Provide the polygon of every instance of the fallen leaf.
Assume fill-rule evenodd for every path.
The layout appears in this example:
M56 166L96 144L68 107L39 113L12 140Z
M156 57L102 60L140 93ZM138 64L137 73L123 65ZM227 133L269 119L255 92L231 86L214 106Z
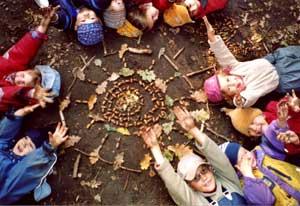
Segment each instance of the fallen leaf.
M122 152L120 153L115 156L115 160L113 164L113 169L115 170L119 169L122 164L123 162L124 164L124 152Z
M109 78L107 80L112 82L117 80L120 76L118 73L113 72Z
M190 112L194 119L198 122L201 122L199 121L203 122L207 121L210 117L210 114L202 108L201 110L197 110Z
M185 136L189 139L194 139L194 135L193 137L190 133L184 133L184 137Z
M147 154L145 154L143 159L140 163L140 168L143 170L147 170L148 169L150 165L150 160L151 162L152 158L148 152Z
M162 124L162 128L163 130L166 135L170 134L171 130L172 132L174 122L168 122L170 123L166 123Z
M84 71L83 71L79 68L74 68L73 72L74 72L75 75L79 80L84 81L85 81L85 76Z
M100 121L104 122L105 120L101 115L97 113L98 114L90 113L92 114L87 115L94 120L96 122Z
M97 86L96 90L94 91L99 95L100 95L106 92L106 90L108 82L106 81L103 82Z
M173 122L176 118L174 113L171 109L170 112L166 117L166 120L172 121Z
M175 72L174 75L174 77L179 77L183 74L179 72Z
M137 72L140 77L145 81L151 82L155 80L156 78L156 76L153 70L140 70Z
M93 189L97 189L100 185L101 187L102 182L100 181L93 180L89 181L82 180L81 182L80 180L80 185L82 186L86 186L91 188Z
M174 154L170 151L171 150L165 149L163 153L163 156L168 160L171 162L172 162L174 158Z
M70 100L70 94L66 96L64 100L60 102L59 109L60 111L64 111L67 107L68 108L69 105L71 101Z
M123 67L119 72L120 75L126 77L132 76L135 72L135 71L126 67Z
M108 124L105 124L104 127L105 128L107 132L114 132L118 129Z
M152 169L154 168L150 167L149 175L150 177L154 177L156 174L156 172Z
M117 132L123 135L127 135L126 136L130 135L130 133L128 129L126 128L120 127L116 129Z
M168 107L172 107L174 105L174 101L170 96L166 95L165 98L165 103Z
M95 65L99 67L103 66L102 65L102 60L100 59L95 59L94 62Z
M97 101L97 95L91 95L88 100L88 107L90 111L94 108L94 106Z
M207 96L203 90L199 90L197 91L196 91L191 94L191 98L197 102L200 103L206 103L208 99L207 100Z
M96 163L99 159L99 155L97 150L92 151L94 152L89 153L89 160L92 165Z
M168 149L169 150L173 152L174 152L174 153L180 160L183 156L193 153L193 150L188 146L183 145L185 144L180 144L179 146L178 142L175 146L169 146L167 147Z
M166 93L167 87L166 82L159 78L155 80L155 86L159 88L163 93Z
M102 199L100 195L98 194L94 196L94 200L100 203L102 202Z
M62 146L62 148L63 148L65 149L73 146L81 140L81 137L80 136L72 135L70 136L69 136L67 140L66 140Z

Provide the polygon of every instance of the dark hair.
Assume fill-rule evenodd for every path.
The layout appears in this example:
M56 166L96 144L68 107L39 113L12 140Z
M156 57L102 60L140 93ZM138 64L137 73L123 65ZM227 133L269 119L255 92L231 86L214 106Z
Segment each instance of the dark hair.
M131 24L137 28L142 31L147 30L148 28L146 17L146 13L141 9L137 7L133 7L128 13L128 17L127 15L128 20Z

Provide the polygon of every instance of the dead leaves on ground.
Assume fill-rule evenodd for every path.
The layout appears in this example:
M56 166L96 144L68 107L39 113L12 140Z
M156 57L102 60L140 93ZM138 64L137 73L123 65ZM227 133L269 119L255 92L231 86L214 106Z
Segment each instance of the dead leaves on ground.
M191 98L195 101L199 103L206 103L208 100L207 96L203 90L200 90L196 91L191 94Z
M204 122L208 120L209 120L210 116L210 114L202 108L203 109L199 110L191 111L190 113L197 122Z
M166 82L159 78L158 77L155 81L155 86L159 88L163 93L166 93L167 89L167 85Z
M147 154L145 154L143 159L140 163L140 168L143 170L147 170L148 169L150 165L150 160L151 162L152 158L148 152Z
M62 146L63 149L65 149L73 146L81 140L81 137L80 136L72 135L70 136L69 136L67 140L66 140Z
M98 187L102 185L102 181L98 181L94 179L94 180L89 181L85 181L85 180L80 181L80 184L81 186L85 186L89 187L93 189L95 189L100 188Z
M115 159L113 163L113 168L114 170L118 170L124 162L124 152L122 152L118 154L115 156Z
M108 86L108 81L105 81L103 82L97 86L95 90L96 94L100 95L106 92L107 84Z
M190 147L183 144L177 144L173 146L169 146L167 147L168 149L169 150L173 152L174 152L174 153L180 160L183 156L193 153L193 151Z

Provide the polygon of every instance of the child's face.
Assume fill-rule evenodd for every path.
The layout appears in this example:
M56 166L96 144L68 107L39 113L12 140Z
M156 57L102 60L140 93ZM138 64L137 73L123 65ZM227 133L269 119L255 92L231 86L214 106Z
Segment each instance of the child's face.
M234 75L224 75L221 74L217 75L219 81L220 87L222 92L229 96L233 96L237 94L245 89L245 86L242 78L238 76Z
M109 10L114 11L121 11L125 9L125 6L123 0L112 0L110 6L108 8Z
M30 138L26 136L26 137L21 138L15 145L13 148L13 153L19 156L24 156L28 154L37 148L35 146L34 144L31 139L32 138Z
M198 9L200 6L201 5L199 0L184 0L184 3L188 9L190 14L192 17L196 15L198 13Z
M155 8L152 4L153 3L145 3L147 4L142 4L139 8L143 10L145 13L146 21L147 23L147 27L149 30L152 29L155 23L158 19L159 15L159 10Z
M85 24L87 24L94 23L99 21L99 19L94 11L93 11L89 9L83 8L85 9L81 9L77 16L76 22L75 25L75 30L77 30L78 26Z
M253 136L258 137L262 135L264 128L264 127L268 125L268 123L266 121L264 116L262 115L258 115L260 116L257 116L249 126L249 129L248 130L250 135Z
M35 85L36 76L32 70L26 70L24 71L20 71L15 73L13 77L15 85L19 86L23 86L34 87Z
M241 146L238 152L238 155L237 164L240 168L242 164L242 160L243 161L247 159L251 160L250 161L251 167L254 169L255 168L257 163L256 160L254 153L249 151L243 147Z
M216 183L214 175L211 169L205 169L205 172L203 172L204 167L208 167L205 165L200 165L197 170L196 175L197 176L193 179L195 180L190 181L189 184L193 189L197 191L204 192L208 193L214 191L216 186Z

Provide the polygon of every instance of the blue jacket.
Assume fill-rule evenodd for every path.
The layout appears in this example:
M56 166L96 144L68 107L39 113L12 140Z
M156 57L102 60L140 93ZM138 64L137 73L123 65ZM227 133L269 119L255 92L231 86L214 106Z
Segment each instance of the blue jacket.
M36 149L24 157L20 157L14 154L11 150L13 147L20 132L22 124L23 118L14 116L8 116L3 118L0 123L0 204L8 204L16 202L22 197L30 192L34 191L34 198L38 201L47 196L51 193L51 189L46 180L47 175L51 172L57 158L55 151L49 143L44 142L42 146Z

